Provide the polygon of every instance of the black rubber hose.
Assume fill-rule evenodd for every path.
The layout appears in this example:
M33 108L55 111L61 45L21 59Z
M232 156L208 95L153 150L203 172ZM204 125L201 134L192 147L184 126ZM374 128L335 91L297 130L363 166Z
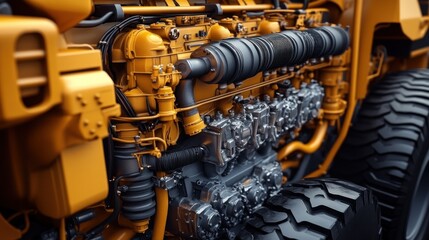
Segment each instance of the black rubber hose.
M161 158L157 158L149 155L143 160L146 164L151 166L154 171L170 171L190 164L199 161L203 159L206 151L204 147L198 146L199 147L194 147L178 151L167 153L161 156Z
M293 180L288 181L288 183L293 183L303 179L307 171L307 168L311 159L311 155L310 154L306 154L308 155L305 155L297 171L292 179Z
M88 28L95 27L104 23L113 15L113 12L107 12L106 14L97 19L86 20L82 20L76 27L81 28Z
M303 8L301 9L307 9L309 4L309 0L303 0Z
M275 10L276 9L280 9L280 4L279 0L272 0L272 2Z
M177 103L179 108L183 108L193 106L195 105L194 90L194 80L192 79L182 79L179 83L175 90L175 94ZM185 116L190 116L195 114L199 111L195 108L187 111L184 111L183 114Z
M146 104L147 110L150 116L156 115L158 111L158 104L156 104L156 111L153 111L150 106L149 99L149 98L147 95L145 99L146 100Z
M105 155L105 157L108 179L111 179L113 176L113 171L114 165L113 155L114 143L112 138L113 134L113 131L111 122L109 122L108 133L110 134L104 139L103 140L103 147Z
M154 198L155 196L153 176L153 172L146 168L140 172L140 176L129 178L124 179L125 184L121 186L127 187L127 190L121 195L122 203L121 211L123 216L129 220L134 221L138 221L148 219L156 214L156 209L155 211L156 202Z
M133 108L129 102L127 97L125 95L119 88L115 87L115 91L116 97L117 102L121 105L126 115L130 117L135 117L137 116Z

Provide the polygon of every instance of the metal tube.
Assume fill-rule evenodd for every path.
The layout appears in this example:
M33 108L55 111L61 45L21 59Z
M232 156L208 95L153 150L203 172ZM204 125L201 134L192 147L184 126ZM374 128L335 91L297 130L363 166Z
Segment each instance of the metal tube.
M159 6L122 6L122 9L125 15L156 15L175 14L198 13L210 13L205 6L179 6L175 7ZM221 6L223 13L230 13L244 11L259 11L273 9L273 4L259 4L257 5L248 5L244 6L238 5L229 5Z
M308 143L303 143L299 141L295 141L288 144L284 147L278 151L277 160L281 161L287 157L290 154L296 151L301 151L308 154L314 152L318 149L319 149L323 141L327 131L328 127L328 122L324 121L320 122L316 129L312 138Z
M229 13L241 11L256 11L269 10L274 8L275 7L271 4L258 4L256 5L247 5L243 6L239 5L229 5L221 6L222 9L224 13Z
M154 227L154 231L152 236L152 240L163 240L164 238L165 230L167 219L169 203L168 191L158 187L155 189L156 195L156 211ZM165 172L157 172L157 177L161 178L161 177L165 176Z
M122 9L125 15L159 15L172 14L193 13L204 13L206 9L205 6L197 6L181 7L183 6L171 7L161 6L157 7L153 6L122 6Z

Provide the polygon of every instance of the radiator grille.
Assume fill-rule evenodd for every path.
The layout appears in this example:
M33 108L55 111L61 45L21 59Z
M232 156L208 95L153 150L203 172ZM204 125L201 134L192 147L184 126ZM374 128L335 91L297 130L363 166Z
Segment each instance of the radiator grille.
M20 89L21 97L22 101L26 107L33 107L42 103L46 96L47 86L48 82L47 77L47 70L45 46L43 37L38 33L27 33L20 36L17 42L14 55L17 66L17 74L18 76L17 83Z

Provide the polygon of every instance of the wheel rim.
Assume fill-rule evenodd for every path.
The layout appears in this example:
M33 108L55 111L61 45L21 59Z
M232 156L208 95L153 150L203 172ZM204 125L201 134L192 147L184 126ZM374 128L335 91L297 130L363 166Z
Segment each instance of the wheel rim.
M429 185L427 185L429 182L429 154L427 154L421 167L419 173L416 183L410 204L410 209L408 215L406 231L406 239L416 239L419 235L425 226L426 221L427 213L429 209Z

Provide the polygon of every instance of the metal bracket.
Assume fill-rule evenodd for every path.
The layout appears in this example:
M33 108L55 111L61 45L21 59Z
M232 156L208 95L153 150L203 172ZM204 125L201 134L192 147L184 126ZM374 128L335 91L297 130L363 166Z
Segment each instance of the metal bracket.
M169 190L172 189L177 186L178 183L182 176L178 173L174 173L170 176L166 176L159 178L155 178L154 183L156 187L161 188L165 190Z

